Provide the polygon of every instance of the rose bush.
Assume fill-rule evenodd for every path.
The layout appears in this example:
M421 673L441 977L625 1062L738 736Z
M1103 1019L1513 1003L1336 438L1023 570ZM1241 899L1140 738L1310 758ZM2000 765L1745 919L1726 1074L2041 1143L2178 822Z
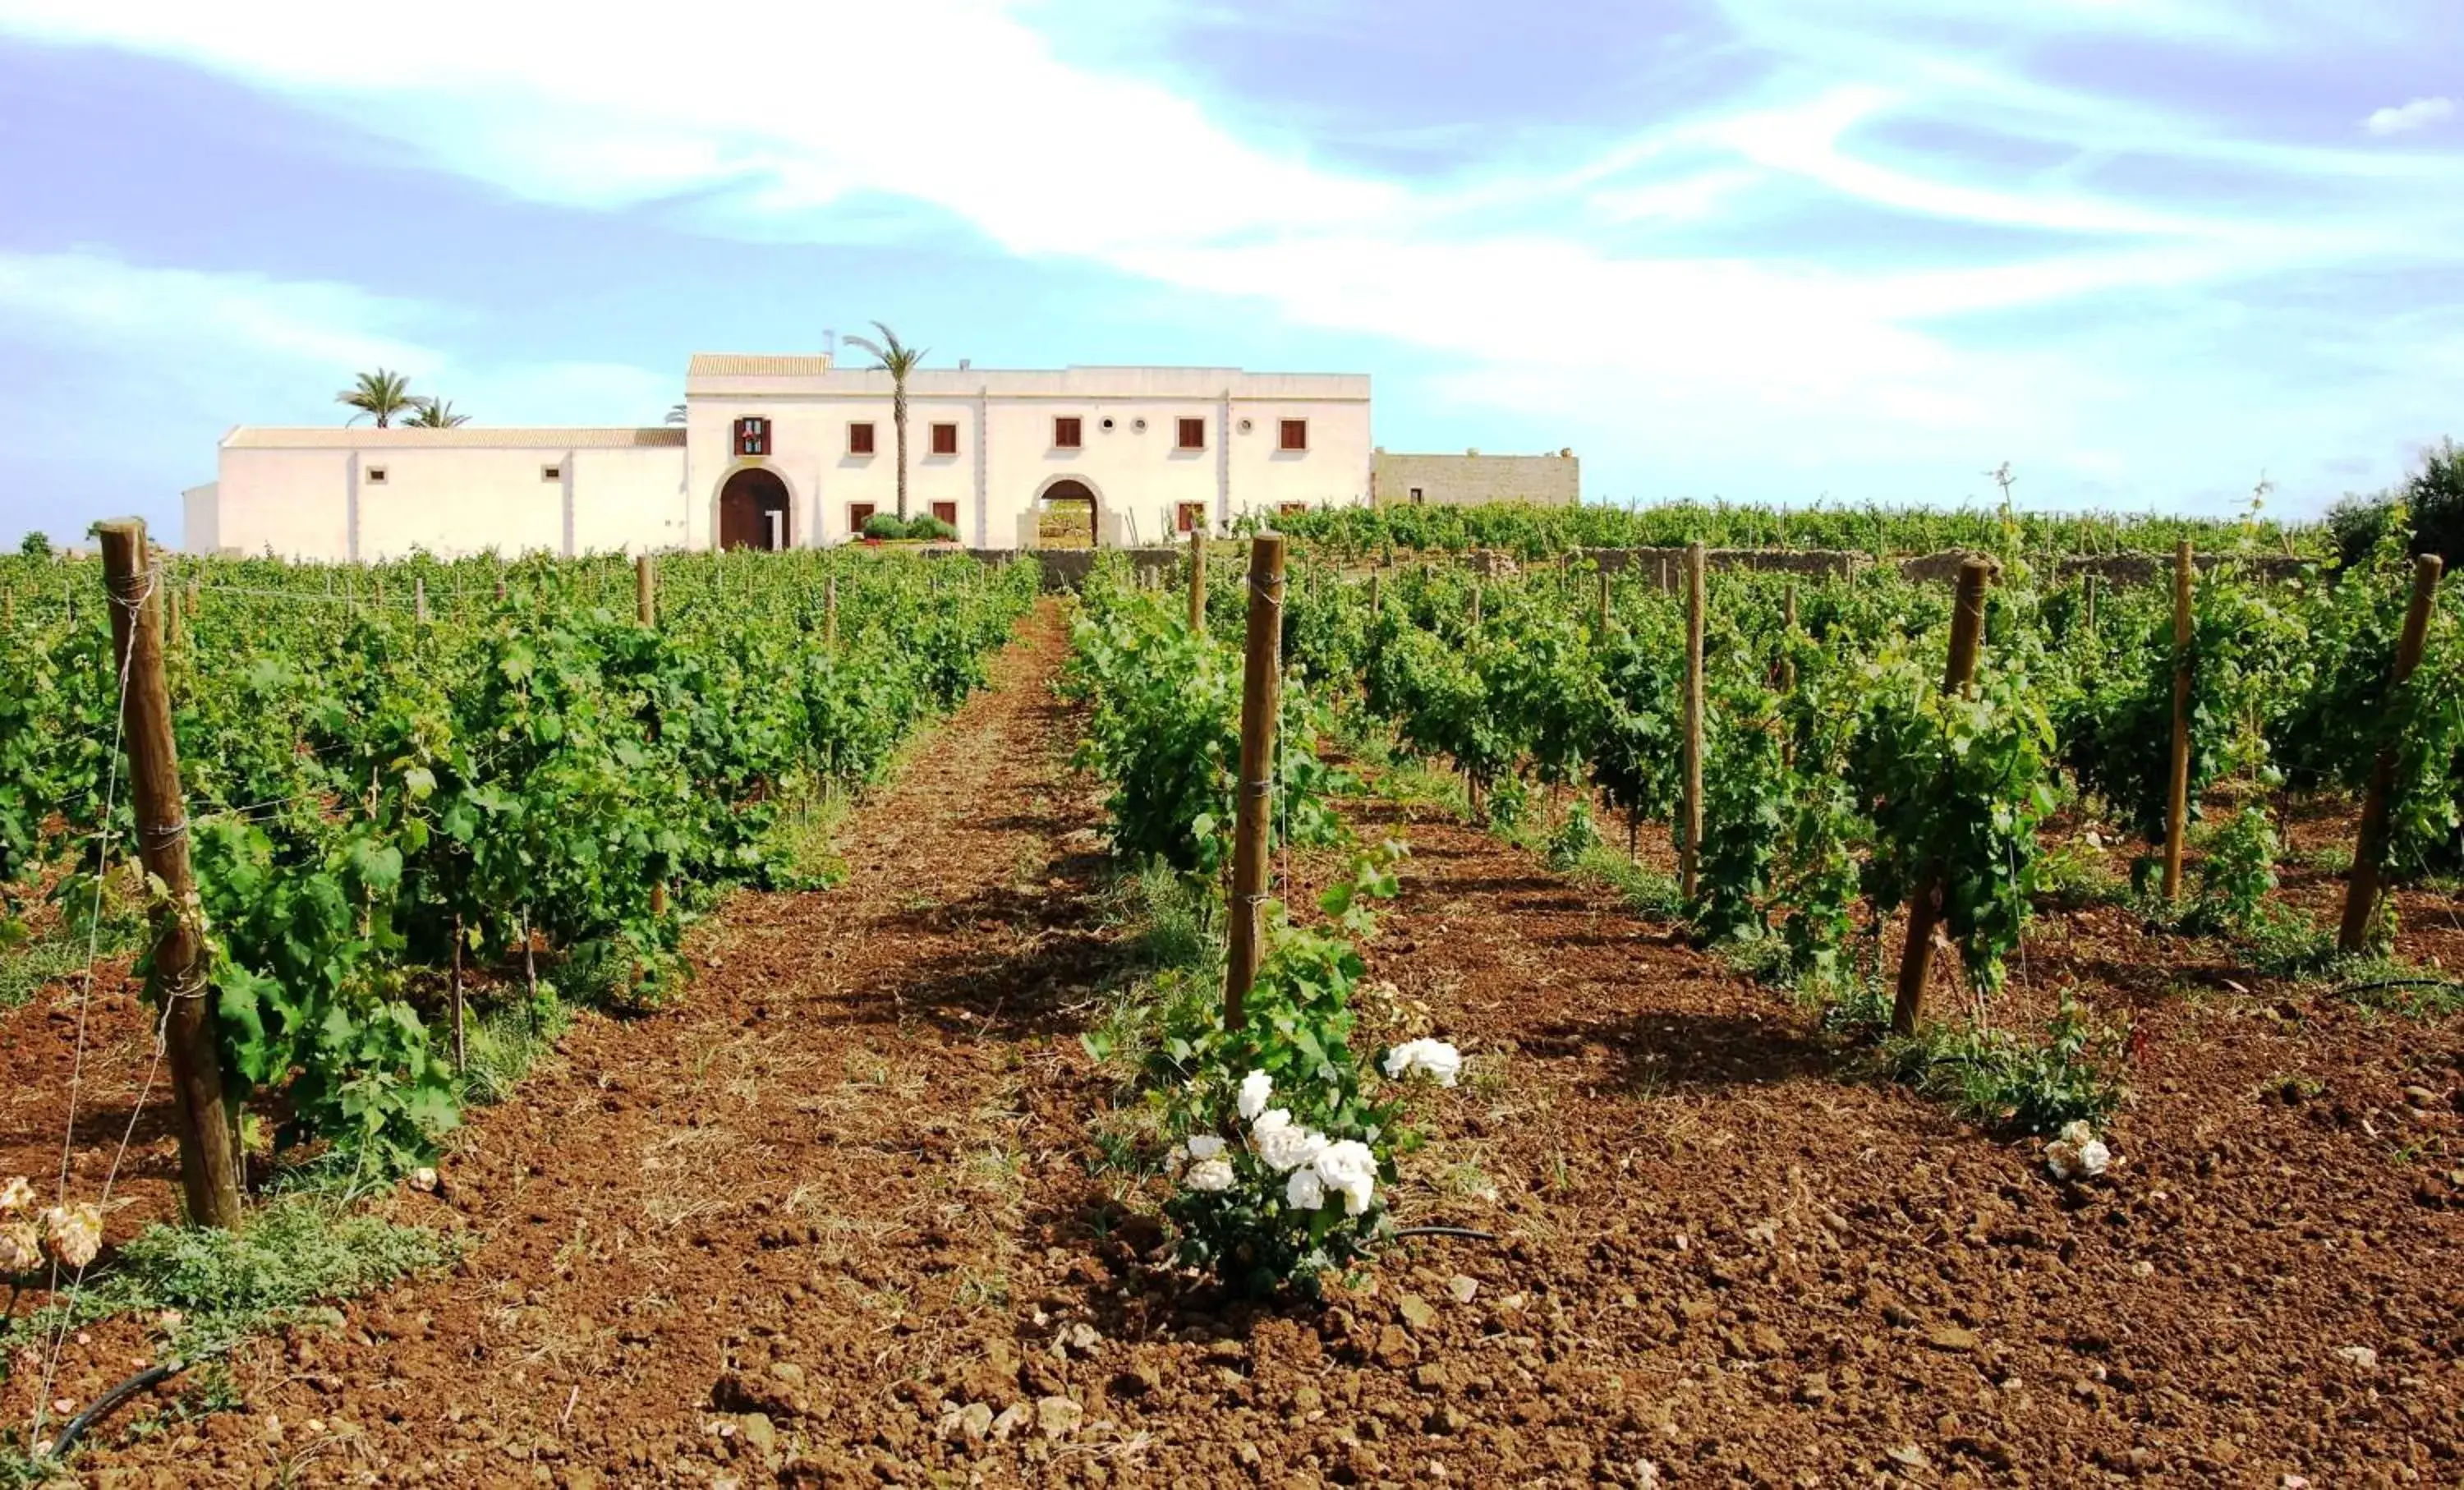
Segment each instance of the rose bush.
M1394 1230L1380 1190L1394 1181L1396 1156L1417 1146L1419 1137L1401 1123L1397 1094L1383 1085L1423 1079L1451 1086L1463 1062L1456 1048L1437 1040L1410 1040L1366 1064L1353 1052L1351 994L1366 970L1353 942L1375 933L1364 900L1393 893L1399 845L1390 844L1363 854L1350 879L1331 887L1320 901L1334 931L1296 928L1281 907L1269 907L1267 954L1248 994L1243 1024L1227 1030L1211 1002L1167 1032L1156 1054L1176 1080L1158 1088L1169 1130L1182 1135L1166 1161L1176 1188L1164 1210L1177 1230L1181 1261L1209 1270L1236 1292L1260 1296L1288 1283L1313 1293L1322 1274L1365 1257Z
M25 1176L11 1176L0 1183L0 1276L30 1273L41 1266L46 1255L62 1267L81 1271L99 1252L101 1240L100 1211L92 1203L59 1204L34 1213L34 1192Z

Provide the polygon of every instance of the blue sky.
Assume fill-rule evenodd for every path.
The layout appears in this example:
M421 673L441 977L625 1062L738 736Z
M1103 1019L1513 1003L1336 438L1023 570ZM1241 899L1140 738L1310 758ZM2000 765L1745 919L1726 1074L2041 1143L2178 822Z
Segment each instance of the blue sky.
M176 531L179 489L212 478L215 442L230 425L340 422L332 395L361 367L398 366L482 424L657 422L693 350L801 351L881 318L946 364L1196 363L1373 374L1377 441L1392 449L1578 450L1588 500L1985 501L2005 460L2026 505L2237 512L2264 472L2272 513L2299 515L2398 478L2422 444L2464 430L2464 17L2446 0L1637 0L1590 8L1354 0L802 0L626 16L500 0L369 11L274 0L213 9L146 0L0 0L0 534L136 511Z

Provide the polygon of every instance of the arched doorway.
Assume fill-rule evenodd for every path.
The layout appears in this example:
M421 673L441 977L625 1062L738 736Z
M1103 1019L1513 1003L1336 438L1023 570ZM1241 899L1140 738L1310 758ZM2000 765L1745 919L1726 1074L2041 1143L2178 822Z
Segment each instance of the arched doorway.
M1073 478L1064 478L1048 485L1039 496L1039 536L1042 546L1053 548L1099 547L1095 494L1086 484Z
M734 472L724 483L719 496L719 547L723 550L749 548L770 550L788 548L794 538L789 529L790 495L783 481L776 472L760 467L750 467Z

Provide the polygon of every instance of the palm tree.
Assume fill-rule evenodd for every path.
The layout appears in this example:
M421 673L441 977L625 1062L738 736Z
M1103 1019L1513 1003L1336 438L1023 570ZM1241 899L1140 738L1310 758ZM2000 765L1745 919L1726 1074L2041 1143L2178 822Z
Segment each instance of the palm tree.
M450 401L432 398L423 397L411 400L418 411L405 423L407 427L439 428L456 427L468 423L470 416L452 411Z
M392 418L417 406L420 401L408 394L407 376L380 368L372 373L358 374L353 386L338 394L337 402L362 411L345 423L354 423L362 414L374 416L377 427L387 427Z
M908 408L906 380L927 355L926 348L905 346L884 322L872 322L882 334L882 342L850 334L844 340L873 355L881 368L890 372L893 381L893 419L896 458L896 504L898 516L904 521L909 515L907 442Z
M687 404L678 403L671 405L666 416L665 423L669 425L683 425L687 423Z

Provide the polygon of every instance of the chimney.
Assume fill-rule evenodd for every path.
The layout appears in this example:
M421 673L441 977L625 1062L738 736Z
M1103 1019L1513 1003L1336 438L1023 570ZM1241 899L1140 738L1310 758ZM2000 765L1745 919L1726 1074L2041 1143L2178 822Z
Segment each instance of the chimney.
M968 371L971 367L971 359L962 358L957 361L957 370L962 371Z

